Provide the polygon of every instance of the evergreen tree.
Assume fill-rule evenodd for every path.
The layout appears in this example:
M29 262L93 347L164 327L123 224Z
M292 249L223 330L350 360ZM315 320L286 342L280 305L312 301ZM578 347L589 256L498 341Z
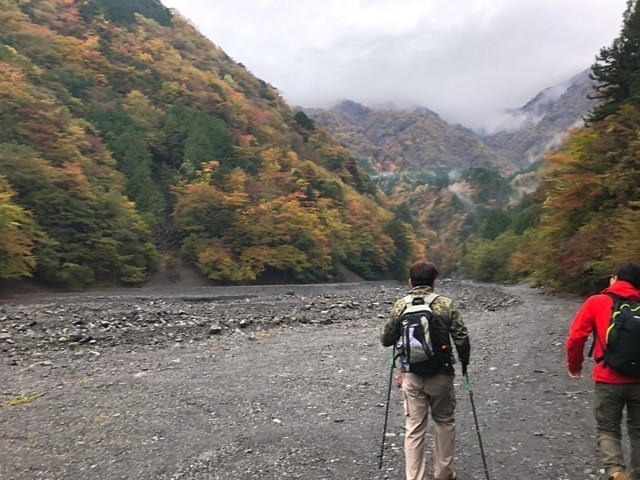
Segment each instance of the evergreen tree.
M415 253L410 239L410 231L406 224L396 217L393 217L387 224L384 229L384 233L388 235L394 242L394 250L389 269L394 278L401 281L404 280L410 265L414 258Z
M314 121L307 116L303 111L299 111L294 115L294 119L299 126L309 131L315 130L315 126Z
M152 161L146 142L137 132L126 132L110 143L117 160L118 170L123 173L126 179L126 192L129 198L135 202L138 211L142 213L147 224L151 226L159 226L163 220L161 215L164 209L163 199L153 180Z
M222 121L214 117L199 114L193 120L185 140L182 167L186 173L192 174L201 167L202 162L207 161L214 160L219 162L222 168L224 168L233 155L233 142L230 134Z
M161 2L157 0L90 0L82 2L81 11L82 15L86 18L90 18L102 13L110 20L114 22L126 24L135 22L135 14L139 14L155 20L162 25L170 25L172 16L170 10L163 6Z
M592 125L600 122L608 116L617 112L621 104L629 103L640 107L640 13L637 0L628 0L626 10L623 17L623 25L620 35L615 39L610 47L601 49L600 53L596 58L596 62L592 67L592 73L590 77L595 83L595 94L593 98L597 99L599 103L587 117L587 123Z
M510 215L499 209L490 209L487 213L486 217L480 229L480 236L485 239L493 240L509 228L511 220Z

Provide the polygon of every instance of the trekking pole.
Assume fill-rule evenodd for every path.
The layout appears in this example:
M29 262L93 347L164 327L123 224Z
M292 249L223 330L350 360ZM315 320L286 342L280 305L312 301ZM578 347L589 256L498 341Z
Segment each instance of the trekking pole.
M393 372L395 365L395 352L396 348L394 344L393 352L392 356L388 388L384 421L383 431L379 463L379 469L382 469L385 442L389 408L393 377Z
M465 373L466 383L465 381L465 386L469 393L474 420L480 448L481 455L483 463L485 475L487 480L490 480L487 464L482 442L478 420L474 402L473 391L473 386L471 382L467 373Z

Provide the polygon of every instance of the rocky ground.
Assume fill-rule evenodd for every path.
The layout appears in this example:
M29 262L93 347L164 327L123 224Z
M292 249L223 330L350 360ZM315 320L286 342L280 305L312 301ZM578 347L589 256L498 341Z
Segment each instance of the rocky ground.
M400 390L392 389L382 470L378 468L390 370L389 351L379 345L378 332L394 300L406 291L400 284L357 283L336 285L193 288L170 287L78 294L0 295L0 479L403 479L403 420ZM473 395L490 479L582 480L600 478L591 408L592 381L573 381L565 374L563 344L569 322L580 300L549 295L524 285L505 287L444 280L436 290L455 299L471 334ZM458 376L457 463L461 479L486 479L468 391Z

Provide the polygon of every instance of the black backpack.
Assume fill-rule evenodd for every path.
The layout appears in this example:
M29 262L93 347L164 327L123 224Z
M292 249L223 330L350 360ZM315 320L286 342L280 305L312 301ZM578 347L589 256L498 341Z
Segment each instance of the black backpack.
M610 294L614 302L611 320L605 338L603 362L613 369L627 376L640 378L640 302L626 299Z
M399 357L405 370L423 376L430 376L439 373L453 373L453 358L450 337L448 329L441 319L430 308L431 303L439 296L431 292L427 297L417 297L413 298L409 295L404 299L407 305L398 320L400 327L401 334L396 346Z

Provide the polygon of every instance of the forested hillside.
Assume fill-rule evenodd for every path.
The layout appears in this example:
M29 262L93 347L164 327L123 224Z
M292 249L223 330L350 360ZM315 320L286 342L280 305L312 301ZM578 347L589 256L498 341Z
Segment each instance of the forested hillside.
M558 290L573 292L591 293L609 284L607 280L616 265L628 262L640 263L640 145L638 138L640 126L640 8L636 1L630 1L625 13L622 31L612 45L601 50L592 69L593 90L589 93L596 101L596 105L587 117L587 125L568 136L559 151L546 155L541 168L542 185L524 200L521 208L508 215L503 232L491 239L479 239L469 246L469 253L461 262L468 273L485 280L514 280L527 277Z
M392 214L384 197L346 148L342 147L301 112L295 112L281 98L276 89L257 78L200 34L186 19L154 0L0 0L0 279L29 277L55 285L82 286L109 283L140 284L162 263L184 261L196 265L205 277L216 283L247 283L265 280L303 282L337 279L341 262L365 278L387 277L405 271L407 262L423 252L410 226Z
M446 273L454 272L466 250L467 242L478 236L491 237L501 231L510 220L504 210L517 207L523 194L534 190L538 181L537 176L531 172L516 172L516 166L486 144L482 137L463 127L451 125L424 107L410 111L372 108L350 101L344 101L330 109L306 109L306 113L346 145L380 188L385 192L398 215L414 229L425 242L428 256Z
M588 69L565 83L545 89L523 107L506 111L499 131L490 135L477 133L458 125L449 124L435 113L425 108L406 110L383 107L372 108L350 101L344 101L329 109L305 109L308 114L348 147L397 208L427 242L427 254L448 273L459 270L462 259L473 259L474 246L480 241L491 241L512 223L519 233L532 222L530 195L540 184L539 166L544 153L557 147L570 128L581 125L594 101L588 97L593 91ZM494 278L499 279L506 277L502 271ZM469 268L463 268L466 274L471 273Z

